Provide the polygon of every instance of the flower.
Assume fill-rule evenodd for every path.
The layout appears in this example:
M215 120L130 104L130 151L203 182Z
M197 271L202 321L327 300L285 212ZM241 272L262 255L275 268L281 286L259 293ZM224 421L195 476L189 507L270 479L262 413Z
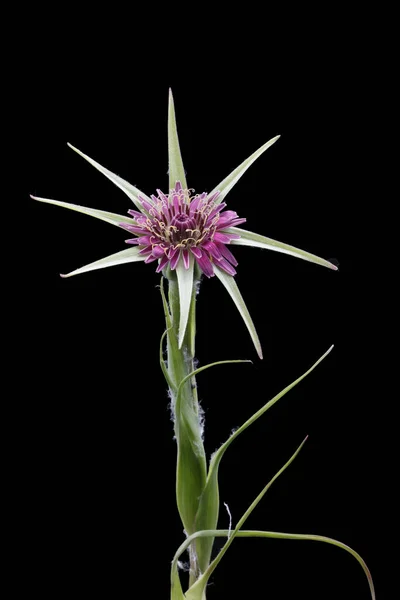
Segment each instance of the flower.
M60 206L98 218L133 233L136 237L127 241L131 247L77 269L61 277L67 277L94 270L127 263L143 261L147 263L158 260L157 272L169 265L171 269L176 271L179 289L180 311L179 336L179 347L182 346L187 324L194 285L194 262L207 277L217 276L232 298L248 329L258 354L262 358L261 345L251 317L234 278L237 261L226 245L243 245L272 250L287 254L336 270L336 265L315 255L256 233L237 228L246 221L231 210L225 211L225 197L253 162L278 140L280 136L274 137L256 151L215 187L210 192L191 197L186 181L177 132L173 97L170 89L168 118L169 194L165 195L158 189L158 195L149 197L134 186L102 166L70 144L68 145L126 193L138 209L128 211L129 217L109 212L50 199L30 196L35 200Z
M157 190L159 196L151 195L151 203L138 196L144 212L132 210L127 211L135 219L135 224L121 223L121 227L139 237L126 240L127 243L140 246L139 254L145 257L145 263L159 261L156 271L160 273L168 264L173 271L181 260L185 269L189 269L191 253L204 275L208 277L214 276L213 262L215 261L219 268L232 276L236 274L237 261L227 246L232 240L241 238L239 234L226 232L226 228L245 223L246 218L238 218L236 211L223 211L227 203L215 203L221 192L217 191L210 195L203 193L192 197L189 190L183 188L179 180L167 196L161 190Z

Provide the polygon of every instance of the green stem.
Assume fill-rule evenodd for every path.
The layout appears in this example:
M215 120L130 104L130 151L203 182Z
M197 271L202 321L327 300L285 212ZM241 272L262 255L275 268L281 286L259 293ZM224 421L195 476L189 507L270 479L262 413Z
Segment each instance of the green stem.
M202 438L202 426L199 413L199 406L195 376L193 375L184 382L184 379L194 371L195 335L196 326L195 322L196 282L194 286L187 328L181 349L178 348L178 332L180 311L178 281L172 274L168 273L168 304L166 316L167 326L167 347L168 375L174 386L175 390L170 388L174 413L174 428L178 446L176 491L178 508L187 536L195 533L195 518L198 508L199 500L206 484L207 469L205 453ZM195 544L189 548L190 562L189 586L193 584L199 576ZM179 393L179 404L177 401Z

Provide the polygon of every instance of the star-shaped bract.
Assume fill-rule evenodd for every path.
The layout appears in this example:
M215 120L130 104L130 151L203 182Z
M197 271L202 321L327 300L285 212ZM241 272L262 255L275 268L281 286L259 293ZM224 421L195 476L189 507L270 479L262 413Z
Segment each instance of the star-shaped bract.
M135 237L126 241L133 246L82 267L62 276L67 277L111 266L140 261L149 262L158 261L157 272L168 267L176 272L179 289L180 308L179 347L182 346L187 324L195 277L195 263L207 277L217 276L232 298L248 329L258 354L262 358L261 344L248 310L234 278L237 261L227 246L242 245L272 250L287 254L336 270L336 266L330 262L305 251L238 227L247 220L226 209L225 197L253 162L278 140L280 136L274 137L255 152L209 193L192 196L188 188L179 145L172 91L169 95L168 126L169 175L169 193L165 194L160 190L150 197L120 177L116 175L68 143L68 145L125 192L135 205L136 210L128 210L129 217L117 214L54 200L32 196L36 200L68 208L98 218L131 232Z

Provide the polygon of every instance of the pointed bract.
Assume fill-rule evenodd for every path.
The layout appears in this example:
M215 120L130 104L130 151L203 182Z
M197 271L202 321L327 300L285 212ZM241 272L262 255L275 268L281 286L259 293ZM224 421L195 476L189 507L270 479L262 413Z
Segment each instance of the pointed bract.
M121 227L121 223L134 224L134 219L118 214L91 208L50 199L38 197L31 195L30 197L35 200L41 202L51 204L62 207L94 217L114 225Z
M231 244L234 245L251 246L275 251L293 256L334 270L338 270L337 266L330 262L313 254L289 245L255 233L235 227L225 229L229 233L236 233L240 235L240 238L231 240Z
M179 290L180 310L179 336L178 341L178 347L181 348L185 334L189 315L194 283L194 259L192 254L189 254L189 266L186 270L183 260L179 260L176 269Z
M66 278L79 274L108 267L135 262L145 261L145 257L139 254L139 248L129 248L129 249L121 251L89 264L73 271L67 274L61 274L61 277Z
M218 268L218 266L214 264L214 272L229 293L240 313L244 321L252 339L259 358L263 358L260 341L253 322L233 276L229 275L225 272Z
M168 140L169 174L169 188L173 189L178 181L181 183L183 188L187 188L186 177L181 154L176 122L174 103L172 92L173 91L169 90L168 126Z
M142 192L137 188L128 182L104 167L69 143L67 145L73 150L86 160L104 175L118 187L127 194L127 195L134 203L139 210L143 211L142 205L139 200L139 196L143 199L151 202L150 198Z
M210 195L217 191L221 192L216 201L217 204L223 201L225 197L251 165L270 147L280 138L280 134L271 139L249 157L218 185L210 192Z

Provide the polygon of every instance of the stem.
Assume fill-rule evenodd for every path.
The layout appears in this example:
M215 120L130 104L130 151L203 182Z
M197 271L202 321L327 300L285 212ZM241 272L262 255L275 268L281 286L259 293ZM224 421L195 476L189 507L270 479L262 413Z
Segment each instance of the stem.
M202 424L200 418L196 379L194 375L189 380L183 383L179 392L179 415L174 413L174 429L178 446L177 469L177 505L187 536L195 532L195 516L198 507L199 499L205 487L207 471L205 454L202 437ZM168 298L170 321L167 339L168 367L168 373L176 389L187 376L195 370L194 365L196 323L195 321L196 281L194 285L187 328L181 349L177 347L180 310L178 281L171 273L167 274L172 276L168 278ZM196 581L199 575L199 571L195 543L189 547L190 564L189 587ZM177 398L171 389L172 405L175 412Z

